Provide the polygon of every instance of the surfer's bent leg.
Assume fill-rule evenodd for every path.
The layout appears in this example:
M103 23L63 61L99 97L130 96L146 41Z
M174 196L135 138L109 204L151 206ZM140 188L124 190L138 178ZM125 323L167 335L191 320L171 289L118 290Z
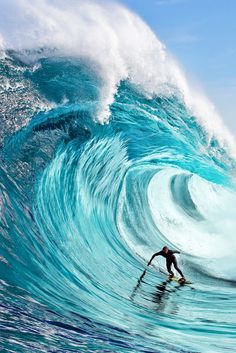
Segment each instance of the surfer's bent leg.
M172 261L167 259L166 264L167 269L169 273L173 278L174 274L171 269Z
M174 256L172 260L175 270L176 269L178 271L182 278L183 277L184 279L184 276L180 269L179 269L176 258Z

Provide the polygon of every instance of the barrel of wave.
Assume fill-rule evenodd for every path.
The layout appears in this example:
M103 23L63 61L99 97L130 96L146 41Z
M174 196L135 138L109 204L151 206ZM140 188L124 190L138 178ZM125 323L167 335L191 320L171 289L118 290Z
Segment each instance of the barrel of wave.
M208 181L195 174L175 168L167 168L155 174L149 183L148 192L149 205L154 222L166 239L167 243L171 243L172 247L180 249L193 262L200 263L208 274L221 277L228 279L234 279L235 267L233 264L233 256L236 250L236 244L235 237L236 221L233 212L236 199L236 195L234 191ZM187 212L187 205L176 203L171 186L171 182L175 176L184 174L189 177L188 183L179 184L179 190L174 190L183 195L185 192L184 188L188 188L187 192L196 211L199 217L192 217L190 212Z

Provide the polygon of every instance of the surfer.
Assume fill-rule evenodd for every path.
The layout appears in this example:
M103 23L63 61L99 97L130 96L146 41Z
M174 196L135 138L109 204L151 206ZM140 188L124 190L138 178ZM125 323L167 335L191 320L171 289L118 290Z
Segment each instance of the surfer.
M181 252L177 251L169 250L167 246L164 246L162 250L158 252L153 255L148 263L148 267L149 266L155 257L160 255L166 258L166 266L169 273L169 277L172 278L174 277L174 274L171 269L172 264L173 264L175 269L178 271L181 276L181 281L185 281L185 278L183 274L179 268L177 262L176 258L174 254L176 253L178 254Z

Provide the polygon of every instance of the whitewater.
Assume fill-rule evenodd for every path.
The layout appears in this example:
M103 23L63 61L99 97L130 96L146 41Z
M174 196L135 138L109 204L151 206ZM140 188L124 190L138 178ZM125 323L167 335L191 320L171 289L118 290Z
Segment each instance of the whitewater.
M190 83L176 61L152 31L138 16L119 4L111 1L63 0L1 0L0 23L0 235L0 351L5 352L151 352L211 353L234 352L236 343L236 267L235 263L236 147L235 140L225 126L212 103ZM152 254L160 250L165 245L182 252L178 257L179 266L192 284L183 286L169 281L164 273L165 263L159 257L147 270L145 276L140 278Z

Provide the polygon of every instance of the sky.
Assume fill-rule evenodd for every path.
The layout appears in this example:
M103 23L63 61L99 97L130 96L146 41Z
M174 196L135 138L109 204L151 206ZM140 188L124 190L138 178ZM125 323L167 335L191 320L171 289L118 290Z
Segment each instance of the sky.
M236 136L236 0L120 0L119 2L125 5L139 15L152 29L166 46L168 50L177 60L189 79L207 95L214 104L219 113L231 132Z

